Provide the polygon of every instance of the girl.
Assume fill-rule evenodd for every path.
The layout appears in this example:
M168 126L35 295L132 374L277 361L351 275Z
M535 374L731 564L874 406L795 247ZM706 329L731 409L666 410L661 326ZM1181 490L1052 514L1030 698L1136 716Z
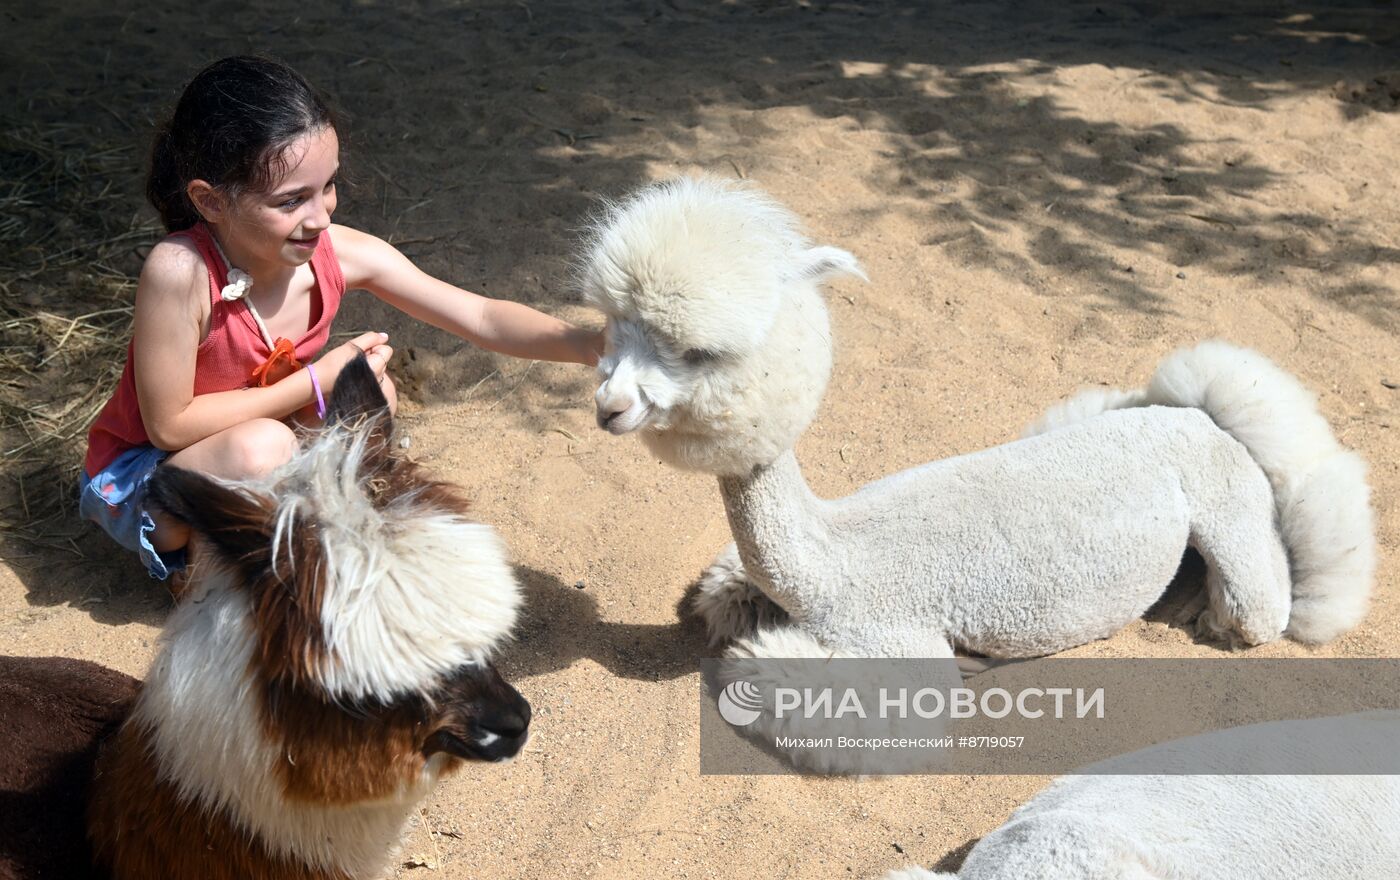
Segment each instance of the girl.
M337 203L338 142L336 120L322 97L290 67L263 58L233 57L209 65L188 85L154 146L146 193L171 234L152 249L137 287L133 336L120 384L89 432L79 512L100 524L119 544L138 553L153 577L163 579L184 567L188 529L145 506L145 480L164 461L233 481L262 475L289 459L297 444L288 420L299 411L324 413L324 402L342 368L363 350L393 407L393 385L383 371L393 352L383 333L367 333L322 355L344 290L363 287L404 312L490 350L522 357L594 365L602 348L601 334L583 330L517 303L484 298L428 276L390 245L373 236L330 222Z

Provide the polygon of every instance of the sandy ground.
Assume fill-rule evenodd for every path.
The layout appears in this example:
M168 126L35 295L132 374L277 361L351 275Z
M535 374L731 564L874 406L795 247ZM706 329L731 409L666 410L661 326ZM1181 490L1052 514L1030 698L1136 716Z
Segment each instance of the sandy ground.
M427 270L471 288L592 322L564 281L575 230L600 197L689 169L748 177L797 210L817 240L851 249L869 267L870 284L840 282L829 292L839 354L831 389L798 454L816 490L835 496L894 469L1007 441L1052 401L1086 383L1136 384L1167 351L1219 335L1263 351L1313 387L1339 436L1370 459L1383 555L1374 610L1358 630L1318 651L1280 642L1250 654L1376 656L1400 654L1399 540L1400 436L1400 179L1400 16L1390 4L1167 3L650 3L594 2L281 4L216 0L155 13L81 1L6 13L0 97L7 119L80 122L94 142L143 149L152 123L200 63L233 51L271 51L297 66L349 110L345 157L354 177L337 219L395 239ZM385 329L393 335L412 455L471 490L480 516L506 536L527 588L529 615L502 666L538 709L533 748L512 766L476 769L445 784L424 809L429 828L412 828L403 852L438 858L439 868L400 869L409 877L868 877L907 861L947 864L1045 783L1041 777L907 778L878 781L699 777L696 723L703 638L677 604L728 533L713 480L664 469L636 443L594 429L587 370L498 359L403 318L362 294L349 300L337 330ZM97 532L75 530L74 554L7 544L0 572L0 652L89 658L140 676L167 605L160 590ZM1073 653L1088 656L1218 656L1163 622L1141 622ZM140 211L138 160L117 181Z

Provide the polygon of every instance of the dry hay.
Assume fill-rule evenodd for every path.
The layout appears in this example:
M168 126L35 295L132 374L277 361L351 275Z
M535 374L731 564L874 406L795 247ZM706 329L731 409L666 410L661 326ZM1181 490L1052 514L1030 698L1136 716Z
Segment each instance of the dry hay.
M136 276L146 249L159 237L158 224L139 208L140 159L130 145L92 143L89 126L62 123L38 125L0 117L0 453L0 528L22 541L83 555L73 540L82 527L76 517L76 485L88 427L109 396L120 374L130 331Z

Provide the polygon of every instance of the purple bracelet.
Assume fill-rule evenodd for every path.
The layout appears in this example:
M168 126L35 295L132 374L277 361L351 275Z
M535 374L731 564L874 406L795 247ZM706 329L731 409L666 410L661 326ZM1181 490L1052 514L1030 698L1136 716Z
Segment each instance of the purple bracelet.
M307 363L306 368L314 391L316 403L317 418L324 419L327 411L323 393L312 365Z

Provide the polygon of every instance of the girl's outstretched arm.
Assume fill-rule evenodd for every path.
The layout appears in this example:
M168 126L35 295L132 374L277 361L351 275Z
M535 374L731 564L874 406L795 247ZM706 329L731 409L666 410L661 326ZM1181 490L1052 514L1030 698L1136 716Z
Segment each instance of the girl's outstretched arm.
M132 349L137 394L146 433L155 447L175 452L233 426L257 418L282 419L315 400L307 370L301 370L269 386L194 395L196 356L203 334L210 295L207 270L197 251L182 243L168 241L157 244L146 261L137 288ZM383 334L369 333L324 354L313 365L326 395L343 367L361 349L370 357L371 365L381 376L391 351Z
M580 328L519 303L485 297L462 289L424 273L393 246L372 235L334 224L330 229L348 288L362 287L412 317L456 335L483 348L508 355L532 359L595 365L603 349L602 332Z

